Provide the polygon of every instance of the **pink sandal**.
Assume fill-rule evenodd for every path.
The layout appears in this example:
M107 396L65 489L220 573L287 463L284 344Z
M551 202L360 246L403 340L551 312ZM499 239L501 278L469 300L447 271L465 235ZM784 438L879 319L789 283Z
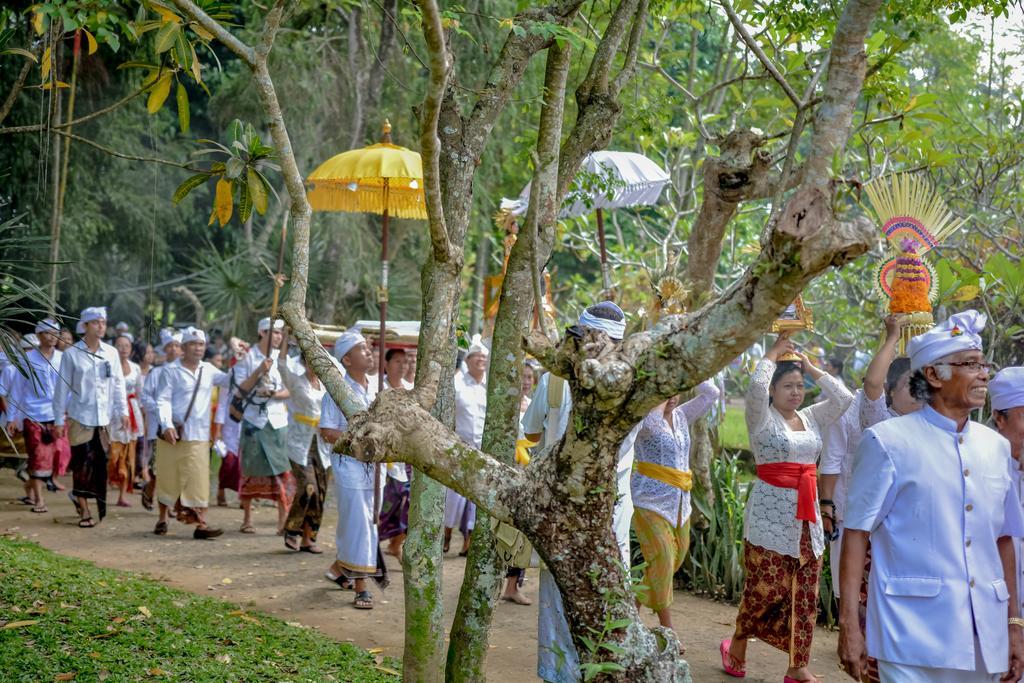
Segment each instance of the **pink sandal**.
M745 661L737 659L729 654L731 644L731 640L726 639L720 642L720 651L723 670L730 676L738 678L744 678L746 674L745 667ZM740 668L733 668L730 664L730 660L736 663ZM787 680L785 683L789 683Z

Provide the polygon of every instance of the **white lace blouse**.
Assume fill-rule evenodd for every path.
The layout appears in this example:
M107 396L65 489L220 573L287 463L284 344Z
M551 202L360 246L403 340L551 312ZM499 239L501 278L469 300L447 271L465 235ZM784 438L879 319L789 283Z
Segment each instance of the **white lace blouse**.
M706 381L697 387L697 396L673 409L673 426L664 419L664 408L660 405L654 408L643 420L634 445L636 462L647 462L683 471L689 470L690 437L688 428L691 423L707 414L718 398L719 390L713 383ZM658 514L674 526L683 524L689 517L691 512L690 493L673 486L633 471L631 481L631 490L634 507L649 510Z
M836 379L826 374L816 381L827 399L796 412L804 426L804 431L792 431L780 413L769 404L769 385L777 364L767 359L761 359L755 368L745 402L745 414L751 448L757 465L786 462L815 464L822 450L822 433L846 411L853 399L852 394ZM803 520L796 518L798 490L771 486L760 479L755 479L748 500L745 513L744 538L752 544L777 553L799 558ZM816 509L816 520L810 527L810 536L815 558L822 556L824 542L820 517Z

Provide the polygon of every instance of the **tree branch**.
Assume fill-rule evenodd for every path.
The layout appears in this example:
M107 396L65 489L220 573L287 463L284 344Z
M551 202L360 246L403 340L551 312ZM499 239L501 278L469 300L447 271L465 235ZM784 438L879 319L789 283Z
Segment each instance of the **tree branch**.
M802 105L801 100L795 91L775 65L747 30L739 16L735 12L728 0L719 0L729 19L737 33L766 69L779 84L798 110Z
M95 148L111 156L126 160L153 163L182 169L194 172L201 172L205 169L190 165L154 157L146 157L122 153L94 141L64 130L60 130L55 127L53 133L90 146Z
M211 17L191 0L171 0L178 9L192 20L195 21L233 53L237 56L251 69L255 68L257 59L254 48L244 43L218 22Z
M75 119L54 125L49 127L45 124L38 124L0 128L0 134L31 133L51 129L57 130L76 126L104 115L124 105L152 88L152 84L142 87L108 106ZM0 116L0 122L5 117L6 113Z
M502 521L512 524L518 500L522 500L526 475L521 468L504 464L487 454L463 443L454 432L421 407L411 392L392 390L379 394L371 411L350 417L348 428L336 445L336 449L343 451L364 462L404 461L442 484L460 492Z
M420 0L424 36L427 47L430 70L421 119L420 143L423 156L424 188L430 233L435 260L445 263L450 257L451 248L441 196L439 161L440 157L440 140L437 134L437 126L443 101L447 88L451 65L439 8L435 0Z
M26 80L35 62L26 57L22 68L0 110L0 124L8 116L23 87Z
M465 137L467 149L474 161L478 161L499 114L503 110L526 71L523 67L535 53L549 46L554 41L528 29L519 33L510 31L502 48L498 61L491 70L486 83L465 123ZM515 24L522 26L534 23L553 23L568 27L584 0L562 0L542 8L530 8L518 14L514 19Z

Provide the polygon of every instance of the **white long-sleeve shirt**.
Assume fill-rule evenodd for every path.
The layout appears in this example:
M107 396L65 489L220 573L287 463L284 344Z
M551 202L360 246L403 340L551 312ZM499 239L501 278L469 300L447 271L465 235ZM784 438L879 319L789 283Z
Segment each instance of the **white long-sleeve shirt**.
M486 405L487 395L486 382L478 382L467 373L456 379L455 429L456 433L466 444L477 448L481 448L486 411Z
M80 340L62 355L60 369L60 379L55 386L53 405L55 426L64 426L65 414L86 427L108 426L112 420L127 415L125 384L119 356L115 348L101 341L95 354Z
M788 462L807 465L816 463L822 451L822 435L832 423L839 419L853 401L853 396L837 379L825 373L816 381L826 399L796 412L805 428L800 431L792 430L778 411L769 402L769 386L777 363L763 357L756 367L745 400L745 415L751 448L757 465ZM796 518L798 490L773 486L758 478L752 484L745 511L744 539L755 545L777 553L799 558L803 521ZM814 556L821 557L825 545L820 518L816 509L816 520L810 524L810 538Z
M244 412L244 420L261 429L269 422L274 430L286 427L288 423L288 412L285 400L262 397L255 395L262 389L266 389L276 394L285 387L276 361L269 371L259 379L250 396L250 400ZM266 357L259 344L254 344L243 359L234 366L235 380L236 385L242 385L247 378L257 370Z
M60 380L59 371L62 353L54 348L51 359L46 359L36 348L26 352L26 359L32 370L34 378L26 378L16 371L11 374L10 386L7 393L8 407L8 421L17 423L20 427L26 417L31 420L40 423L54 421L53 402L55 387Z
M178 438L185 441L209 441L211 420L212 388L215 384L222 387L227 385L230 376L209 363L204 361L199 364L194 372L183 366L179 360L167 366L161 375L157 395L157 406L161 431L165 430L177 423L181 424L191 402L193 406ZM195 401L191 401L195 392Z
M707 414L719 396L718 388L710 381L705 381L697 387L697 395L689 401L676 406L672 411L673 423L670 427L664 416L664 406L656 406L643 420L634 444L635 461L652 463L680 471L689 471L690 438L689 425ZM631 481L631 490L634 507L656 512L673 526L684 524L691 514L690 493L659 480L634 472Z
M373 490L375 478L373 466L359 461L348 455L336 454L331 456L335 479L344 488L364 490ZM339 431L346 431L348 427L348 420L328 392L323 397L319 425L320 429L329 429ZM377 383L371 379L365 388L346 374L345 378L364 408L368 408L376 398ZM381 471L380 481L383 482L386 475L383 463L376 465Z

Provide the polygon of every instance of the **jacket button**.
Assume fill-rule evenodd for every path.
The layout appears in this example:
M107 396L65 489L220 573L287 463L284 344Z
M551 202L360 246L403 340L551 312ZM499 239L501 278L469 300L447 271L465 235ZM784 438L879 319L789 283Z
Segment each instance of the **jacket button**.
M973 579L971 579L969 583L969 585L971 588L975 587L975 580Z
M970 512L971 511L973 510L973 505L969 503L965 507L966 511Z
M967 539L965 545L966 547L970 547L971 543L971 539Z
M962 436L961 435L958 439L959 444L963 444L964 442L964 437Z
M964 476L966 477L970 475L970 470L969 468L965 468L963 472Z

